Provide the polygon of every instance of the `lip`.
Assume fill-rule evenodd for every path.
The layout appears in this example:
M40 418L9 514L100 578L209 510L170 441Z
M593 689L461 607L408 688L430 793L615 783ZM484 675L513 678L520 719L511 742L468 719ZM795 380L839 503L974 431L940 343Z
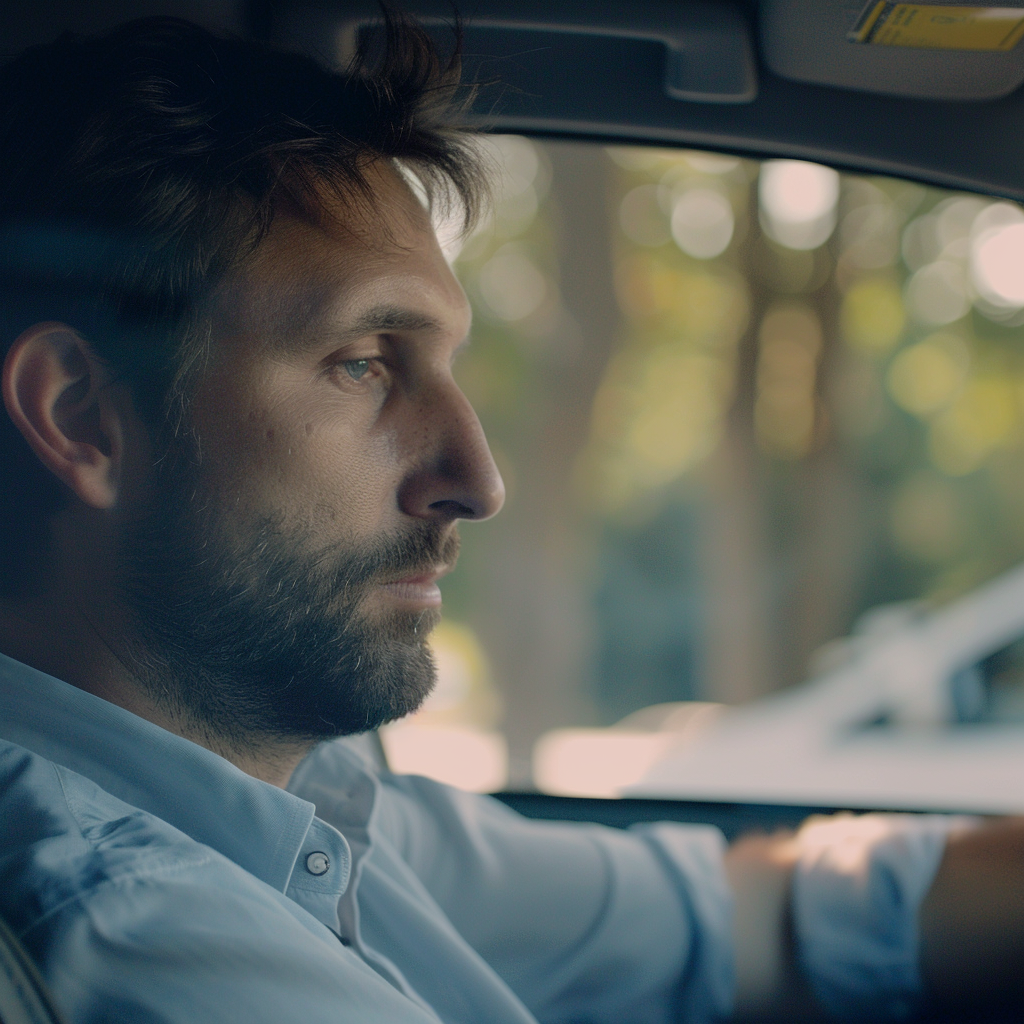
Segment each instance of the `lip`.
M391 599L401 603L426 607L436 607L442 604L442 596L437 581L451 569L446 566L427 572L423 572L404 578L379 584L379 589L388 595Z

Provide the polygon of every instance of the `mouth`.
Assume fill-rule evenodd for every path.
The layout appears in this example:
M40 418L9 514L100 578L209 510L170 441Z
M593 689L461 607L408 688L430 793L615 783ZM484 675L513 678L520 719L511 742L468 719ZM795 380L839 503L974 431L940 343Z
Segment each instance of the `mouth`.
M378 585L378 590L395 603L423 608L440 607L442 603L441 591L437 581L451 570L452 566L443 566L427 571L417 571L410 575L397 580L385 582Z

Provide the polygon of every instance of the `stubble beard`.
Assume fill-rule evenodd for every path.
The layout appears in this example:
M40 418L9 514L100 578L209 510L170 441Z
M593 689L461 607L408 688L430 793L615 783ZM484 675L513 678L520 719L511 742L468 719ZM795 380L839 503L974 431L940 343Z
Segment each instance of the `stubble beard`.
M147 511L124 528L119 556L119 586L133 625L126 643L132 670L155 702L212 746L245 752L271 740L305 743L362 732L402 717L417 709L435 684L436 671L427 638L441 615L438 609L369 614L361 608L373 586L455 563L459 538L452 524L425 524L416 531L360 545L336 543L316 548L306 530L285 528L280 516L271 515L228 531L225 511L204 480L192 444L177 441L158 466L154 497Z

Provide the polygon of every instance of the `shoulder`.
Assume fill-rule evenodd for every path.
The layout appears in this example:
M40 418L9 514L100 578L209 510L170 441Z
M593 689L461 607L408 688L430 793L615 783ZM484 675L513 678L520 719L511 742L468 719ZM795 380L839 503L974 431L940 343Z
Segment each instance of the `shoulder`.
M197 869L215 859L213 852L154 816L121 801L86 778L15 744L0 740L0 913L15 930L22 933L67 904L84 901L106 887L129 884L133 881Z
M353 957L322 926L285 895L157 817L116 798L86 778L14 744L0 740L0 911L34 958L69 1020L92 1023L114 1019L170 1022L303 1019L314 1023L373 1020L374 1007L390 1007L388 1021L422 1020L422 1015L392 1006L400 998L377 974Z

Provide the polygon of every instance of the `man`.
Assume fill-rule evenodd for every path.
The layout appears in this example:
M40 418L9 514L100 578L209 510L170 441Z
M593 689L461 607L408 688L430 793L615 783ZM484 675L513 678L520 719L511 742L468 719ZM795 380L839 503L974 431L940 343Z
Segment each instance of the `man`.
M440 253L410 174L432 202L477 211L486 182L468 135L454 127L456 75L414 25L390 17L383 55L337 78L300 57L215 38L181 21L135 22L98 41L66 38L18 57L0 73L0 278L4 360L0 466L5 492L0 564L0 911L35 957L70 1021L469 1022L705 1020L728 1013L736 997L757 1006L810 989L839 1011L903 1016L922 1001L917 912L924 902L925 975L939 979L975 853L1006 874L1004 912L1014 913L1015 833L974 832L944 819L873 818L738 844L727 854L715 830L662 824L629 832L526 822L494 803L415 778L377 777L342 739L413 711L433 684L426 638L440 611L438 579L455 565L458 519L485 519L500 509L504 491L477 420L451 373L470 327L466 300ZM991 914L955 949L961 978L984 959Z

